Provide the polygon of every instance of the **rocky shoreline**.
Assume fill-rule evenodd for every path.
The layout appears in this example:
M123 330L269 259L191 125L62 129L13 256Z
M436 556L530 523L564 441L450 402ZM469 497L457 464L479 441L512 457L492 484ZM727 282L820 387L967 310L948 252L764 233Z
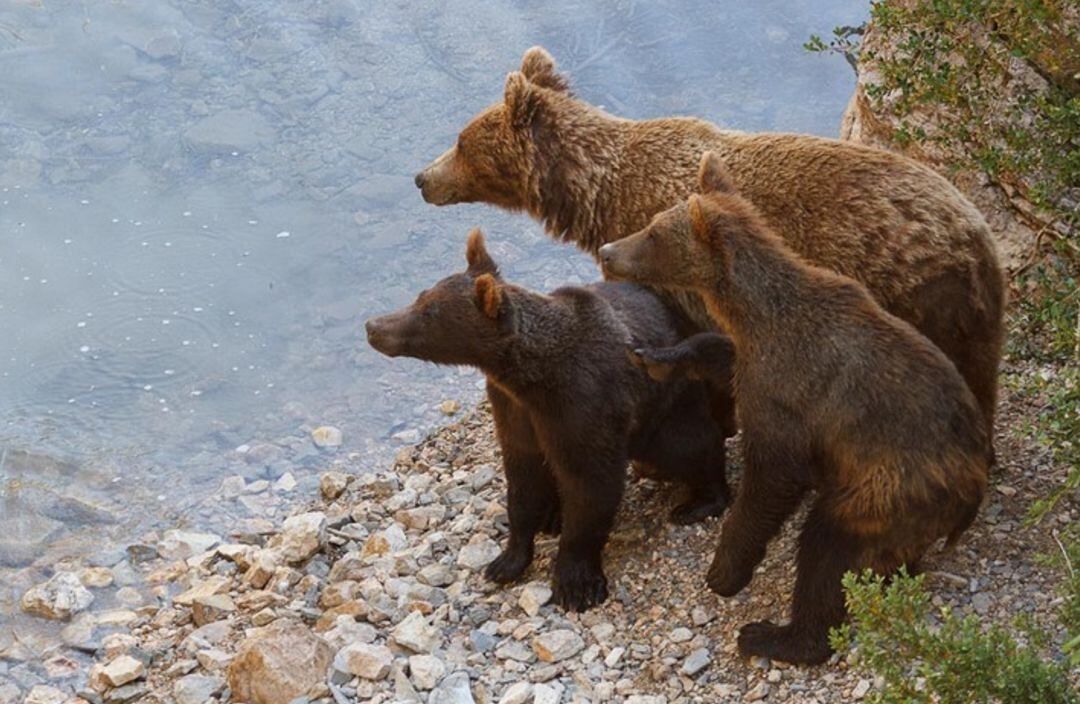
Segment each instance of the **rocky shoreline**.
M738 625L761 618L784 618L793 578L793 522L775 544L748 589L734 599L720 599L703 587L703 576L715 543L718 521L683 528L665 520L675 492L647 479L633 480L606 556L612 596L602 607L578 616L546 604L553 539L542 540L525 583L503 588L484 581L482 570L506 535L505 490L489 415L483 406L399 454L392 466L380 473L351 473L332 466L321 476L319 492L284 521L247 523L228 536L173 530L130 552L120 567L68 567L25 595L23 608L45 616L69 619L64 639L97 659L88 672L61 652L39 663L0 664L0 702L117 704L132 701L201 704L208 702L428 702L432 704L557 704L561 702L847 702L864 698L877 685L839 656L819 668L797 668L762 660L743 662L734 651ZM1015 615L1028 614L1060 641L1053 614L1060 602L1053 589L1060 577L1036 557L1053 549L1054 527L1074 520L1074 507L1066 501L1041 526L1024 526L1025 511L1064 474L1033 439L1012 431L1038 412L1039 401L1016 391L1003 400L998 445L1002 460L991 496L972 530L956 549L928 557L934 604L977 613L986 620L1007 624ZM96 612L85 611L96 591L112 583L118 569L139 573L142 604ZM50 681L23 689L19 678L30 670ZM1054 374L1053 368L1010 369L1011 374ZM730 449L738 473L737 441Z

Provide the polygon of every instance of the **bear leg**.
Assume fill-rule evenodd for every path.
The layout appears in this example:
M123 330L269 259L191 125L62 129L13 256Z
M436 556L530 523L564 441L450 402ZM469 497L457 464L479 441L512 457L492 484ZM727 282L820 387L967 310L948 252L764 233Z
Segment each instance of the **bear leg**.
M485 568L485 576L494 582L505 583L516 581L526 571L533 559L535 534L541 531L557 532L559 523L559 501L554 477L537 442L528 413L519 405L490 384L488 389L507 482L507 507L510 529L507 543L500 555Z
M607 541L624 490L626 459L621 457L602 460L595 455L572 453L574 464L555 462L555 468L561 500L562 528L554 569L553 600L569 611L581 612L600 604L608 598L607 582L602 565L602 550Z
M721 596L730 597L740 592L751 580L754 569L765 556L767 544L780 530L785 522L798 507L809 486L800 479L812 474L808 462L796 460L794 455L781 445L747 442L746 466L736 499L722 526L720 541L707 574L707 583L710 589ZM765 451L755 448L766 447Z
M789 625L781 626L765 621L748 624L739 629L738 647L740 654L746 657L755 655L796 664L818 664L828 659L832 651L828 641L829 630L842 624L847 614L841 582L844 572L860 570L863 566L864 551L863 540L838 525L822 508L820 499L811 510L800 534L797 561L797 575L792 607L792 617Z

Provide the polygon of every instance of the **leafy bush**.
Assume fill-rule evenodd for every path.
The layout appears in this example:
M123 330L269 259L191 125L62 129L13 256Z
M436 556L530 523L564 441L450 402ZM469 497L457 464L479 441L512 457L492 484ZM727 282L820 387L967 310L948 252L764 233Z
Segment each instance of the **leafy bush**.
M912 578L903 572L888 582L868 571L861 576L848 573L843 580L852 623L834 630L831 637L832 646L843 653L857 644L855 660L858 667L869 669L884 679L884 687L870 696L870 701L882 704L973 704L979 702L999 702L1003 704L1076 704L1080 699L1070 683L1065 663L1044 662L1036 648L1041 641L1037 631L1026 632L1032 645L1021 644L1009 631L995 624L985 628L975 616L960 618L946 608L933 615L930 600L922 588L923 576Z

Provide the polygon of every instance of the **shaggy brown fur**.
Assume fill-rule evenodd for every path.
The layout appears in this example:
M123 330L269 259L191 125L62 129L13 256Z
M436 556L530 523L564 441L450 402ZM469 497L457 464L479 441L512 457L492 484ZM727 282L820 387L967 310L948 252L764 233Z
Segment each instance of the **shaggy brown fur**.
M445 278L405 310L367 322L368 338L373 347L390 356L404 355L444 364L466 364L484 371L507 479L510 535L503 553L485 570L488 577L501 583L517 579L531 563L536 532L561 528L559 551L555 562L554 599L569 610L584 610L604 600L608 594L600 556L622 495L629 460L646 467L653 476L683 482L691 496L671 513L673 521L687 523L722 513L729 500L724 470L724 437L708 416L706 385L683 378L659 384L627 360L625 346L668 346L680 339L673 314L648 290L629 284L603 283L585 287L560 289L546 296L503 283L478 231L472 232L467 248L468 271Z
M737 194L712 155L705 156L703 194L658 215L645 230L600 249L603 265L615 275L644 283L693 289L703 296L710 314L728 331L736 347L735 394L744 435L745 472L708 575L709 586L722 596L732 596L747 585L767 546L810 488L818 492L801 533L791 623L782 627L766 622L744 625L739 636L740 652L793 662L816 663L829 657L828 630L843 620L845 611L840 579L845 572L871 568L888 575L902 565L914 565L929 546L943 536L953 540L972 522L986 487L988 459L986 430L976 401L951 361L915 328L882 309L860 283L801 260L773 231L754 206Z
M520 71L507 76L503 101L484 110L463 128L455 145L415 177L429 203L484 202L528 213L543 222L551 235L572 242L591 253L646 226L653 215L684 200L696 188L700 155L713 149L729 168L734 184L789 246L810 262L861 281L885 309L917 327L953 360L979 401L989 428L994 412L998 363L1003 339L1004 282L987 226L976 208L941 176L903 156L835 140L792 134L755 134L724 130L692 117L635 121L614 117L572 96L549 53L536 46L525 53ZM697 332L712 328L699 299L691 296L677 304L697 322Z

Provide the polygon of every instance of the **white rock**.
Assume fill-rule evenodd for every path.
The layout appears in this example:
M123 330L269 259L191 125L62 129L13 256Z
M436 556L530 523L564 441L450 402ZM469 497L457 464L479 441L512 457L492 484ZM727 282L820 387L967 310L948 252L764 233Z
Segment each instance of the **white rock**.
M693 638L693 633L688 628L680 627L672 631L669 636L670 641L676 643L680 643L688 641Z
M312 439L317 446L321 448L330 447L337 447L341 445L343 441L342 431L334 426L322 426L315 429L311 432Z
M533 690L533 704L558 704L560 701L565 688L562 684L556 682L552 684L544 683L535 683Z
M852 696L856 699L861 699L866 696L871 687L870 681L866 679L860 679L854 688L853 687Z
M558 629L536 636L532 642L532 647L538 658L545 662L558 662L577 654L584 648L584 640L574 631L567 629Z
M709 665L711 658L709 650L705 648L699 648L688 655L682 664L681 671L685 674L691 677L695 676Z
M185 606L190 606L198 599L224 593L228 591L230 583L228 579L224 577L215 575L195 583L186 591L174 597L173 603Z
M523 681L514 684L507 688L498 701L498 704L526 704L533 699L533 686L531 682Z
M446 668L443 662L439 658L429 655L414 655L409 658L409 669L412 681L416 688L423 690L429 690L434 688L445 674Z
M770 684L760 680L755 686L748 691L744 697L744 700L750 702L763 700L769 695L771 688Z
M107 664L102 671L102 675L105 682L112 687L118 687L141 678L147 673L142 662L128 655L124 654L117 657Z
M72 572L60 571L46 582L32 587L22 596L21 605L24 612L55 620L67 620L73 615L86 609L94 600L94 596L84 587L77 574Z
M427 704L475 704L470 688L469 675L462 671L458 671L446 677L430 695Z
M393 659L391 651L385 646L362 643L353 643L339 650L334 659L334 668L340 672L349 674L369 680L382 680L389 674Z
M625 699L625 704L667 704L667 697L660 695L631 695Z
M549 585L543 582L533 582L523 586L518 602L519 606L531 617L536 616L540 610L550 599L552 595L552 591Z
M440 631L429 623L424 615L417 611L413 611L394 628L391 635L395 643L417 653L429 653L438 646L441 639Z
M614 668L619 662L624 654L626 649L620 646L617 646L610 651L604 661L605 666L609 668Z
M475 570L479 570L494 560L500 553L499 545L489 538L483 536L462 547L457 558L457 565Z
M284 522L280 538L279 551L285 561L291 563L299 563L311 558L325 542L327 522L326 515L321 512L309 512L290 517Z

